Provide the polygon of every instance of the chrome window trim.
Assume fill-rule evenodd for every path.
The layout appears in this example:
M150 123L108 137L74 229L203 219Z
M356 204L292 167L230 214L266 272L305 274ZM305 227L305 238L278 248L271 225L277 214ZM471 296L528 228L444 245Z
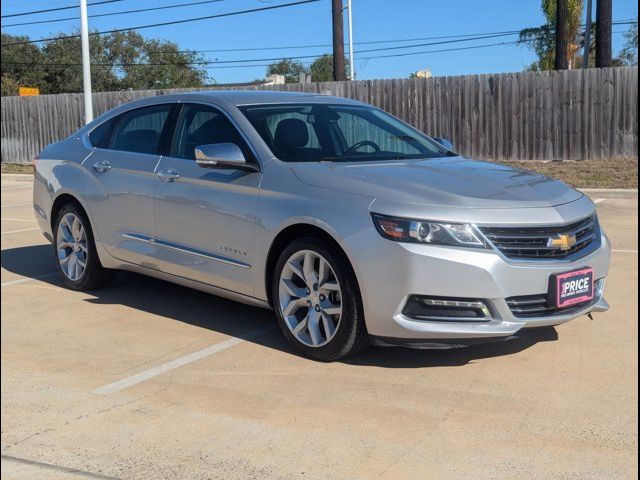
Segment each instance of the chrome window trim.
M129 239L152 244L173 250L207 259L242 268L251 268L251 265L243 262L219 255L190 248L177 244L160 240L142 235L133 233L124 233L122 236Z

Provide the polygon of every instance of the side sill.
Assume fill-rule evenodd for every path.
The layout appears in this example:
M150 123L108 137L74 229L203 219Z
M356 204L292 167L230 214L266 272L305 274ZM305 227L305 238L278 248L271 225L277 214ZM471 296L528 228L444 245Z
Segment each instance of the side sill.
M150 276L162 280L181 285L241 303L265 309L271 310L272 308L267 301L208 284L200 282L183 277L164 272L143 266L127 263L119 265L119 269Z

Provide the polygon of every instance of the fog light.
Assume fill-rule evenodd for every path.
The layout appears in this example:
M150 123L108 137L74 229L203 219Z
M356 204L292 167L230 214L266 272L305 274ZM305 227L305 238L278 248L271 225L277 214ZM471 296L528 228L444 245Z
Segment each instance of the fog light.
M439 297L431 297L419 295L411 295L408 299L402 311L403 315L416 320L437 321L488 321L492 319L491 312L485 301L474 299L453 298Z

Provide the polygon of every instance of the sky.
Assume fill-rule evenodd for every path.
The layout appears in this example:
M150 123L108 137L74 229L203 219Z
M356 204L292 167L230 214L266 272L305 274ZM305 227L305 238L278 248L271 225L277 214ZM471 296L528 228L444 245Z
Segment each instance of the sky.
M516 45L501 45L472 49L424 53L430 51L515 41L516 35L461 42L373 52L360 52L367 50L439 42L444 41L434 37L502 32L537 26L545 22L541 9L541 0L352 0L354 50L357 79L402 78L418 70L428 69L436 76L511 72L520 71L537 59L531 49ZM177 43L181 49L217 50L205 53L207 60L254 60L241 67L236 64L227 64L227 68L208 68L211 83L245 82L265 77L265 66L250 66L271 63L267 59L295 56L312 56L331 52L331 0L321 0L313 3L241 15L141 30L143 36L166 39ZM297 0L221 0L217 2L166 10L101 17L89 19L90 29L101 31L289 3ZM79 19L47 24L7 27L7 24L74 16L79 14L79 9L2 19L2 32L27 35L35 39L79 30ZM124 0L90 7L89 14L95 14L192 2L197 0ZM80 0L3 0L1 4L2 15L78 4ZM613 0L613 21L637 19L639 6L636 0ZM623 33L629 26L613 26L613 51L618 53L624 42ZM423 52L416 55L379 58L383 56L411 52ZM268 47L288 47L269 50L254 50ZM233 52L229 49L254 49ZM358 43L389 41L394 43ZM345 11L345 42L347 28ZM301 59L306 64L313 59Z

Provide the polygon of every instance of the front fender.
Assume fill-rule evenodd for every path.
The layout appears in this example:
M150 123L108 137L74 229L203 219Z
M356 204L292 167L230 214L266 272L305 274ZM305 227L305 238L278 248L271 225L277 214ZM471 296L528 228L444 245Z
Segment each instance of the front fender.
M288 168L275 168L270 164L263 181L255 233L254 291L257 298L267 299L266 271L269 254L276 237L285 229L294 225L309 225L319 228L332 237L345 253L349 259L353 259L353 250L358 247L357 240L364 231L374 229L368 211L372 199L367 197L343 193L303 184L293 176ZM360 274L358 266L351 262L358 281L360 281Z

